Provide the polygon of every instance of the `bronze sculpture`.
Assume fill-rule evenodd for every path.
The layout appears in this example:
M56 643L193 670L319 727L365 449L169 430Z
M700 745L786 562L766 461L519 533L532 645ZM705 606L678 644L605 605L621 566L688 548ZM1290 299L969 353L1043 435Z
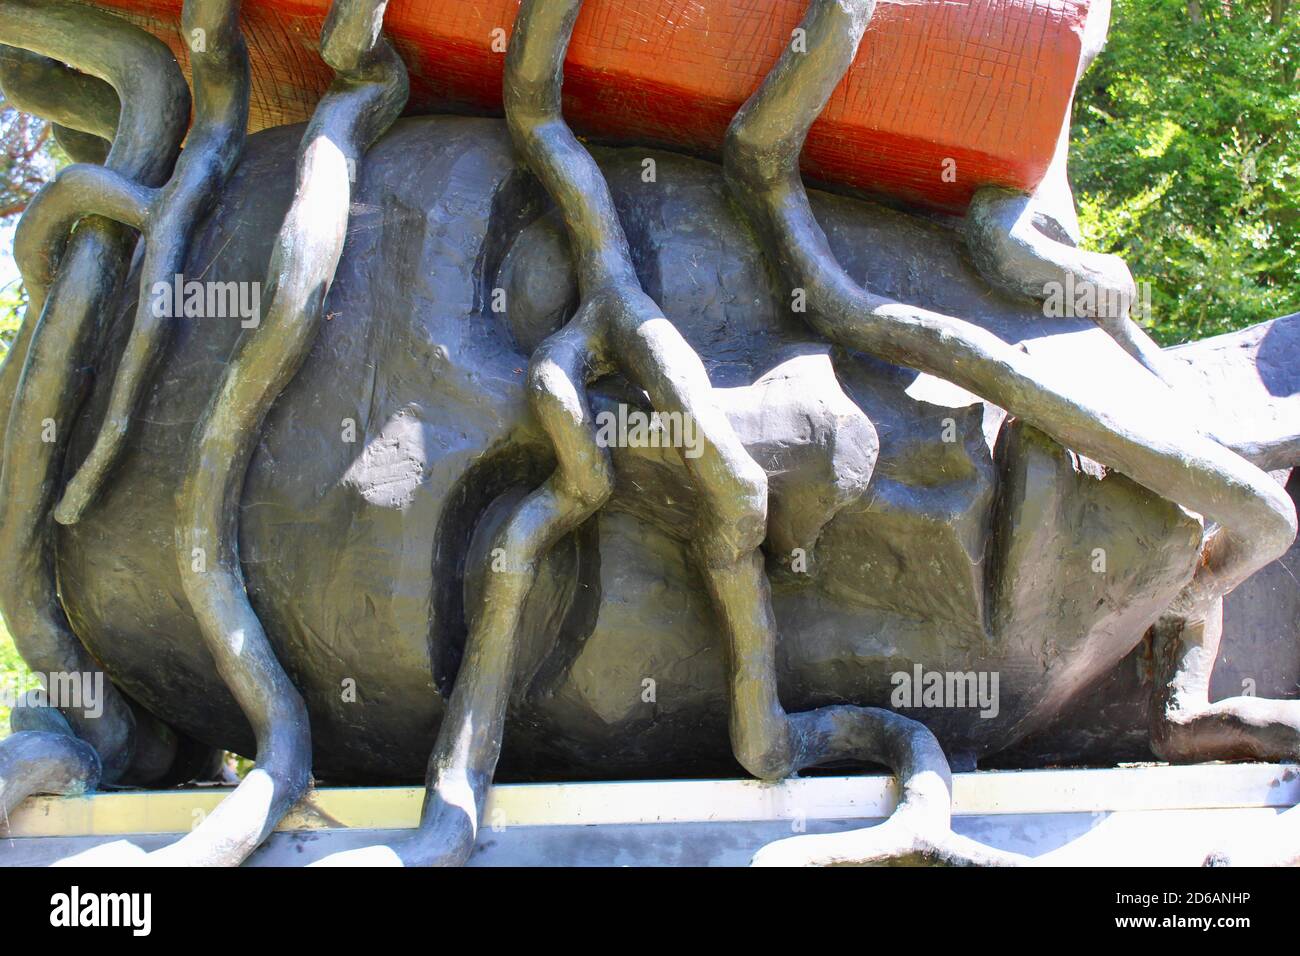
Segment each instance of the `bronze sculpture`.
M493 770L513 731L506 715L584 724L583 707L551 704L573 684L585 606L571 591L590 559L593 517L619 496L619 481L646 477L625 514L693 501L672 516L723 635L720 681L683 712L725 704L732 748L739 765L762 780L847 759L886 764L899 776L903 801L880 828L774 843L760 862L1013 863L1019 859L954 835L949 828L948 764L935 733L975 755L995 752L1038 726L1140 640L1158 617L1157 753L1172 759L1293 758L1300 721L1296 703L1245 697L1210 704L1207 659L1214 660L1223 595L1285 552L1295 538L1295 505L1272 476L1296 459L1296 429L1207 435L1178 409L1175 372L1127 317L1127 307L1095 316L1101 331L1086 339L1123 382L1063 376L1015 339L1035 310L1022 297L1065 275L1131 299L1131 279L1119 264L1022 232L1033 201L994 190L978 194L962 236L856 203L819 198L842 232L836 243L823 230L797 169L803 138L852 61L874 3L813 0L793 45L734 120L717 168L683 160L677 185L701 200L690 211L733 245L719 259L749 258L740 280L716 282L803 306L748 327L729 315L723 329L745 341L723 346L645 292L651 252L689 231L691 215L631 190L615 150L598 159L569 131L560 110L563 58L582 0L523 0L505 66L506 131L488 121L432 120L394 126L407 77L381 31L385 3L336 0L321 41L337 78L304 133L294 187L274 244L239 223L258 198L251 176L284 166L284 135L268 134L239 175L247 85L236 3L186 2L187 25L204 33L196 56L197 127L165 183L183 132L186 97L176 66L136 29L70 3L0 2L0 41L49 59L11 62L68 79L52 58L82 70L70 99L88 102L86 73L115 86L123 106L104 166L76 165L49 186L24 220L18 250L34 306L0 380L9 396L0 547L5 616L35 671L97 671L131 692L111 694L104 716L23 709L24 730L0 744L6 810L29 793L121 780L143 756L165 777L187 737L248 739L230 726L229 700L183 704L166 687L219 681L253 729L258 767L203 825L156 862L239 863L306 789L313 761L348 774L349 747L376 746L371 731L398 755L374 761L402 767L435 726L422 827L401 843L337 861L462 863L472 849ZM443 594L426 658L382 660L361 693L399 698L423 677L437 703L414 719L351 713L327 701L342 671L302 664L335 644L299 618L286 587L312 561L279 552L252 587L248 548L270 540L265 520L249 514L259 492L277 484L349 487L371 504L385 484L366 470L394 469L398 513L443 463L430 590ZM822 703L787 713L769 567L787 593L830 621L870 607L954 630L941 643L1013 678L1002 722L963 715L939 733L883 704L878 674L872 687L819 686L807 645L801 700ZM187 329L176 356L208 367L198 423L157 428L138 419L148 381L167 363L144 289L171 274L220 262L214 279L248 281L270 256L258 326L235 341L205 324ZM346 336L312 353L328 303L354 296L371 309L367 358L388 353L372 337L402 334L437 383L434 396L401 381L414 370L372 372L371 388L405 387L405 411L361 431L370 437L360 468L336 474L356 449L325 450L325 427L309 419L313 385L294 378L349 367ZM143 565L150 587L181 594L201 645L124 649L115 605L139 601L93 564L94 526L125 520L123 555L145 542L161 516L174 530L175 582ZM983 324L863 288L839 263L847 236L893 236L910 247L900 257L933 266L957 261L964 242L991 301ZM899 573L881 582L868 544L853 544L857 527L867 542L882 473L897 487L972 483L959 505L904 500L896 516L959 512L944 559L966 554L925 581L904 550ZM1039 580L1027 572L1037 531L1018 509L1038 493L1098 501L1126 517L1126 527L1062 518L1047 534L1092 533L1117 559L1096 583ZM699 430L699 455L622 455L597 440L590 392L681 417ZM107 307L129 267L130 231L145 237L136 317L114 373L80 419L78 374L93 347L93 314ZM899 397L919 372L960 386L984 401L959 423L960 442L930 434L929 450L899 452ZM386 141L454 166L458 153L483 168L426 195L422 208L397 184L367 179ZM436 315L411 323L420 299L410 278L422 254L449 271L470 271L472 328L455 333ZM185 468L163 475L139 502L100 500L128 487L132 443L149 429L187 443ZM454 422L416 440L402 423L441 400L454 415L474 416L507 397L468 455L424 451L430 438L455 451ZM566 727L571 767L597 762L601 689L592 690L585 727ZM269 429L313 436L316 451L296 466L277 466ZM89 21L119 60L85 60L75 42ZM70 103L51 117L86 136L113 124L87 121ZM794 551L846 569L798 579ZM312 721L330 723L336 755L313 753ZM80 465L55 504L64 455L78 441ZM870 626L897 645L911 626L883 618ZM503 326L483 289L511 290ZM619 202L647 212L634 241ZM979 288L972 267L947 292L949 299ZM380 234L345 252L350 213L355 228ZM242 206L202 219L223 189ZM175 514L153 515L171 479ZM691 732L669 727L666 738L691 751ZM522 380L494 381L517 358ZM366 586L357 586L372 618L382 616ZM413 235L447 248L405 249ZM860 248L853 266L889 256ZM986 415L1005 409L983 444ZM914 592L951 584L955 597Z

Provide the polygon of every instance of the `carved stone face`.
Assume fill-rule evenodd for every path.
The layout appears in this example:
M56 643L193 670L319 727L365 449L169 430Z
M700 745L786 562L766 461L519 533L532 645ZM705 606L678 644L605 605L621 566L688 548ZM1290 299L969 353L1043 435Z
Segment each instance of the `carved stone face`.
M1202 533L1197 520L1117 475L1104 475L1026 426L934 379L818 344L723 197L717 166L658 153L655 188L641 188L643 150L599 151L645 288L705 360L722 406L773 484L767 551L780 633L781 696L790 711L841 701L888 706L922 717L951 753L993 753L1021 737L1123 657L1190 575ZM525 409L523 386L528 352L573 310L576 290L562 234L535 185L517 166L500 122L432 117L401 122L369 153L323 329L307 362L272 411L243 493L240 552L253 603L312 713L317 773L334 780L420 778L465 639L466 553L483 548L506 505L550 471L547 446ZM525 609L525 645L501 775L582 777L731 771L721 637L686 551L693 515L691 488L675 449L616 448L617 493L610 506L550 554ZM172 534L175 493L191 431L241 330L238 318L184 319L121 470L96 510L60 536L59 569L73 626L120 686L174 726L207 742L249 752L251 740L238 708L216 676L181 593ZM947 225L846 198L814 194L814 207L841 263L873 289L972 320L1035 351L1104 362L1118 347L1088 322L1044 319L1037 307L994 294L979 280ZM259 282L289 196L298 129L260 133L193 249L186 274L216 281ZM595 383L593 406L614 415L646 404L620 379ZM103 409L108 374L92 395L70 458L75 466ZM133 302L123 301L103 348L120 350ZM951 689L973 693L959 706Z

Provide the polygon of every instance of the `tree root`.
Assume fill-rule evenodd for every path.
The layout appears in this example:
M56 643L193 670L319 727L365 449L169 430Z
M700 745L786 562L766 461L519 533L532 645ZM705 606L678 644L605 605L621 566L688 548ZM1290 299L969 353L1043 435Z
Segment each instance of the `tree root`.
M558 468L513 514L494 542L508 569L489 576L481 609L471 627L467 653L433 754L421 830L397 854L402 862L462 862L470 854L496 760L512 681L517 617L541 554L601 506L611 487L608 458L594 441L584 389L594 377L619 369L647 391L655 409L692 413L706 436L704 455L687 465L703 500L695 551L731 645L732 744L743 766L762 779L778 779L806 766L843 758L848 741L870 754L879 713L836 709L791 717L782 709L776 690L776 634L760 545L766 524L766 480L709 400L709 384L697 357L639 288L605 181L562 119L560 93L564 52L582 2L529 0L522 5L508 59L505 87L508 126L518 148L563 211L578 268L582 305L571 324L539 348L529 368L529 401L556 449ZM788 52L733 124L727 142L728 178L734 197L767 238L787 276L808 290L816 328L832 340L953 379L1162 492L1224 520L1215 557L1201 570L1198 595L1229 587L1284 551L1295 534L1295 511L1268 477L1188 427L1176 435L1197 454L1189 478L1183 458L1161 441L1167 422L1149 423L1147 431L1120 429L1121 409L1093 406L1050 383L1028 358L970 323L866 296L836 265L808 207L796 164L805 134L851 60L873 8L872 3L815 2L803 26L810 41L807 54ZM918 859L1002 861L1015 859L956 839L939 816L921 827L909 803L886 830L860 839L868 856L912 856ZM911 765L897 754L891 764L907 775ZM823 725L860 730L828 732Z
M82 219L93 216L105 218L142 232L147 229L159 191L136 182L105 167L79 164L65 168L33 198L16 231L14 250L15 259L32 302L42 304L56 276L75 227Z
M765 534L767 490L765 473L751 460L712 397L710 383L700 358L640 287L610 191L598 167L564 122L561 104L563 61L582 0L525 0L521 6L507 58L505 89L506 122L516 147L563 213L578 273L581 307L571 323L542 343L533 355L528 372L529 402L556 450L557 468L545 484L517 506L494 542L509 571L486 574L484 596L430 766L430 790L421 829L438 845L448 820L464 820L461 793L473 793L475 809L454 858L461 861L468 853L499 751L504 711L512 684L517 616L545 551L602 507L613 490L613 475L608 449L599 446L585 392L588 382L615 370L646 391L654 408L693 419L702 437L703 454L683 460L701 497L705 525L698 534L716 549L754 550Z
M463 863L471 853L501 745L505 712L513 682L518 615L545 550L595 512L611 494L613 479L608 451L597 444L585 390L591 380L619 370L647 392L655 409L692 416L703 435L703 455L683 459L702 500L695 550L731 638L733 686L742 697L758 682L775 682L775 632L759 546L766 532L766 474L751 460L712 398L710 382L697 355L640 288L609 190L597 166L563 121L561 103L563 59L582 0L523 0L508 55L505 86L507 122L516 146L563 212L578 270L581 304L573 321L538 347L529 365L530 404L556 449L557 471L514 510L493 543L505 569L485 574L485 591L430 764L427 797L419 832L394 852L400 863ZM905 776L905 800L887 835L909 834L910 852L949 859L982 858L950 833L947 822L947 765L932 736L916 723L881 711L835 708L787 719L774 697L762 733L787 745L745 763L761 776L785 776L800 764L836 759L845 751L868 758L880 752ZM758 656L746 644L755 625L767 640ZM806 852L801 843L772 851L771 859ZM749 716L753 709L740 705L733 712ZM339 861L363 859L355 853L342 855Z
M504 101L511 139L566 218L582 301L574 320L539 345L528 366L528 401L557 454L555 473L517 505L495 537L481 601L471 615L466 652L429 763L421 827L396 847L355 851L324 862L463 863L471 854L498 757L515 673L519 616L544 554L602 507L614 490L610 452L598 443L585 388L615 371L646 391L654 408L694 420L703 454L684 460L701 501L692 547L728 641L732 745L741 764L761 779L779 779L806 767L850 758L885 763L900 779L901 803L886 823L853 833L796 837L759 850L755 864L841 865L871 863L1002 865L1026 862L952 833L950 769L936 740L922 725L885 710L844 705L787 715L776 692L776 627L760 545L766 535L768 482L714 402L703 362L639 284L608 186L595 163L564 122L561 105L562 63L583 0L523 0L507 58ZM126 273L130 227L145 234L144 288L171 281L184 265L192 233L242 151L249 83L236 1L185 0L184 29L206 33L205 50L194 53L199 120L169 182L188 114L188 92L166 48L125 22L66 0L0 0L0 42L35 55L0 49L0 80L41 106L85 156L113 137L104 165L66 169L33 203L15 243L33 306L0 382L8 407L0 503L0 604L27 662L40 671L95 671L64 617L53 585L50 514L94 322ZM875 0L810 0L802 49L789 48L730 126L725 147L726 185L792 288L805 290L811 326L827 340L950 380L1218 525L1174 614L1181 626L1156 737L1172 760L1204 753L1295 754L1299 719L1288 703L1241 698L1210 705L1199 683L1221 595L1287 550L1296 534L1295 507L1267 475L1182 420L1172 402L1143 410L1099 387L1056 384L1039 363L974 324L869 294L843 273L810 209L797 166L804 138L854 57ZM322 33L321 54L337 74L302 138L294 197L277 239L267 276L269 308L257 331L241 340L201 421L178 500L177 557L184 589L221 676L255 730L258 766L192 834L148 857L150 863L237 865L262 841L308 786L312 765L308 715L248 600L237 551L239 498L265 415L307 356L344 245L355 172L367 147L393 122L407 99L406 69L381 32L386 0L335 0ZM986 190L976 197L966 228L978 263L994 283L1041 298L1048 283L1088 283L1120 304L1093 317L1149 370L1160 372L1159 352L1128 318L1134 282L1120 259L1081 252L1038 231L1027 197ZM41 730L19 733L0 746L0 810L34 791L77 789L120 776L132 756L131 709L110 686L103 719L67 714L76 735ZM169 327L143 294L101 431L53 516L74 523L92 502L119 455ZM120 96L120 116L111 132L102 80Z
M963 224L969 248L981 273L993 286L1041 300L1050 299L1054 293L1080 318L1092 318L1136 360L1160 379L1165 380L1164 361L1160 348L1130 317L1137 294L1137 286L1126 263L1120 257L1083 250L1045 234L1035 222L1036 209L1034 197L995 187L985 187L975 194Z
M724 164L730 194L761 236L790 286L806 290L810 324L830 341L945 378L1025 419L1058 441L1115 468L1156 493L1200 512L1219 523L1219 530L1208 540L1200 567L1179 601L1181 607L1202 611L1245 578L1286 551L1296 534L1295 509L1276 481L1182 421L1171 405L1147 415L1102 390L1054 384L1035 361L972 323L875 296L855 285L838 265L808 203L798 171L798 159L807 131L850 65L874 8L874 0L813 0L802 25L807 53L789 48L733 122L727 136ZM784 721L775 686L775 639L770 617L759 626L733 627L733 659L741 662L733 688L732 736L741 762L760 776L781 776L794 765L825 760L825 750ZM751 604L740 600L753 587L766 587L757 563L718 585L719 604L736 607L735 620L744 623ZM1010 233L1006 222L992 217L985 238ZM1079 263L1057 261L1058 275Z
M7 829L10 812L29 796L40 794L57 795L77 795L96 789L101 776L101 764L98 754L90 744L67 733L43 731L22 731L0 741L0 825Z
M246 593L237 550L238 506L246 472L268 409L294 375L311 346L344 244L352 194L352 177L369 145L394 121L406 101L407 77L400 59L378 31L385 3L374 0L335 0L322 34L322 53L337 75L316 109L302 140L295 193L272 254L267 282L272 302L256 331L241 340L226 369L222 383L196 429L196 442L178 498L177 557L182 583L218 671L252 725L257 741L257 766L195 832L153 855L160 864L235 865L256 847L303 793L310 779L311 749L308 716L301 696L282 669Z
M176 317L161 317L155 307L158 286L169 289L184 267L195 227L211 207L242 153L247 123L250 81L248 56L238 22L239 0L185 4L182 16L182 35L203 37L202 47L191 52L197 119L170 180L152 196L142 218L146 248L141 275L141 292L132 330L118 367L105 417L89 454L68 485L54 512L56 522L74 524L93 500L123 448L133 412L162 353L166 334Z
M88 743L76 738L68 721L60 712L46 704L44 691L28 691L22 704L11 711L11 735L0 742L0 829L7 828L9 815L27 796L40 794L57 795L77 795L96 789L103 773L98 753Z
M103 80L71 69L56 61L16 47L0 47L0 85L7 100L16 108L51 122L60 145L73 142L73 151L68 154L76 161L103 162L115 136L120 116L120 108L116 90ZM83 160L82 155L93 157Z
M83 221L61 255L57 275L48 291L36 282L21 332L0 373L0 390L6 403L3 466L0 470L0 606L25 662L37 673L79 674L88 680L100 670L71 631L58 598L54 579L51 507L84 384L83 374L98 322L126 274L132 246L130 233L121 226L96 217ZM123 20L69 0L0 0L0 42L74 67L115 90L121 99L120 119L105 168L121 178L150 188L166 177L176 157L189 115L189 92L173 56L162 42ZM66 711L76 735L92 745L103 761L105 781L114 781L126 770L131 758L134 720L127 702L105 681L104 712L97 717L79 708ZM39 231L40 211L31 226Z
M929 865L956 866L1007 866L1028 863L1027 857L994 849L951 832L951 773L937 739L921 724L890 711L873 708L832 706L788 717L798 743L800 763L841 758L863 759L891 766L899 782L900 798L896 811L882 825L850 832L796 836L769 844L754 854L753 866Z
M968 246L981 273L992 286L1045 301L1058 294L1072 316L1092 318L1146 369L1165 381L1165 359L1158 345L1129 317L1138 289L1123 258L1079 250L1079 224L1067 173L1071 123L1067 114L1052 162L1032 197L997 187L985 187L975 194L963 224ZM1091 5L1082 40L1082 48L1076 82L1081 79L1105 45L1110 22L1110 3L1099 0Z
M1158 756L1175 763L1190 763L1211 760L1300 760L1300 701L1241 696L1210 703L1210 680L1222 636L1222 601L1216 601L1204 618L1196 622L1169 614L1154 627L1155 673L1150 744Z
M1300 701L1241 696L1210 702L1210 680L1222 635L1222 603L1221 599L1200 619L1191 620L1175 614L1167 615L1154 627L1155 675L1152 706L1151 747L1157 755L1176 764L1218 760L1300 761ZM1206 865L1292 865L1300 862L1300 809L1292 808L1267 825L1249 840L1217 849L1207 857Z
M803 25L808 41L807 54L787 49L765 82L735 118L727 137L724 166L732 197L762 237L789 285L806 290L810 325L832 342L945 378L1036 426L1059 442L1121 472L1156 493L1204 515L1220 525L1184 600L1202 608L1287 550L1296 535L1296 509L1273 479L1183 421L1173 400L1137 409L1129 396L1108 394L1104 379L1095 388L1076 380L1058 385L1037 361L972 323L876 296L855 285L838 264L810 209L796 165L807 131L852 60L875 4L869 0L813 0Z
M655 408L693 417L703 437L704 454L684 461L703 497L709 528L701 532L715 545L753 551L763 538L766 512L766 476L747 454L721 411L713 404L709 380L700 359L639 285L611 193L598 167L564 122L561 106L562 64L582 0L523 0L507 56L504 87L507 124L515 146L564 214L579 278L581 304L573 320L537 347L528 366L527 391L531 408L554 446L557 462L555 473L517 505L493 540L493 566L482 570L484 593L471 618L466 649L428 766L426 799L419 829L403 843L340 854L324 863L383 862L410 865L459 865L471 854L502 742L506 710L514 680L519 614L546 551L594 514L613 493L613 474L609 450L599 445L586 393L588 382L617 370L647 391Z

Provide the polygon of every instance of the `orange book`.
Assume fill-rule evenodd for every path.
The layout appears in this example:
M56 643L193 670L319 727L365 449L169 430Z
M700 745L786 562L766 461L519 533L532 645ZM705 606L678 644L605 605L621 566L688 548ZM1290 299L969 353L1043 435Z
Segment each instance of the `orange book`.
M856 61L810 134L802 162L807 176L946 210L961 212L976 189L989 183L1031 191L1047 171L1073 97L1089 0L880 0ZM806 0L587 0L577 22L566 65L565 112L576 131L599 140L657 145L715 157L730 119L777 59L806 10ZM500 112L505 47L518 7L517 0L392 0L385 26L410 70L412 94L407 113L422 114L443 110ZM332 75L317 54L319 33L330 0L243 0L243 19L253 65L252 128L305 120ZM123 10L168 42L186 67L189 52L180 35L181 0L98 0L102 6Z

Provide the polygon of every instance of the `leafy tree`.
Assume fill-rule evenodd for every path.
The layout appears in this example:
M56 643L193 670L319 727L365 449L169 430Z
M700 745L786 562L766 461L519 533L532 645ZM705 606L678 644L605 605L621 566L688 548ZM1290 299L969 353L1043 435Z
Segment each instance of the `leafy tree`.
M0 231L5 243L4 255L12 256L12 233L17 220L35 194L67 160L52 138L49 124L14 108L0 96ZM26 303L26 293L16 275L0 286L0 359L14 339Z
M7 220L23 212L31 198L49 178L55 167L56 161L50 148L52 140L49 124L28 114L18 111L0 97L0 221Z
M1087 244L1126 257L1139 280L1152 283L1153 333L1166 344L1213 335L1300 310L1300 90L1300 14L1288 0L1115 0L1110 43L1080 86L1073 131L1072 174Z

